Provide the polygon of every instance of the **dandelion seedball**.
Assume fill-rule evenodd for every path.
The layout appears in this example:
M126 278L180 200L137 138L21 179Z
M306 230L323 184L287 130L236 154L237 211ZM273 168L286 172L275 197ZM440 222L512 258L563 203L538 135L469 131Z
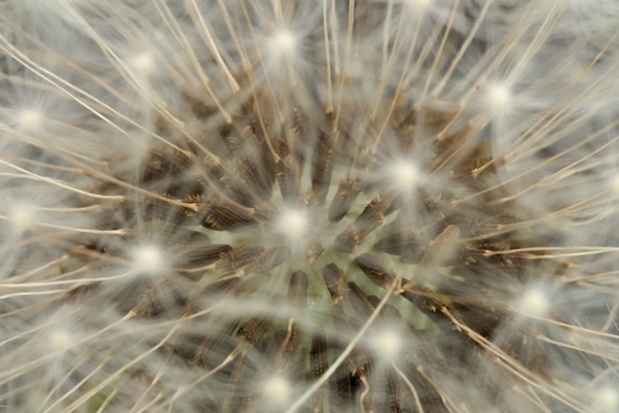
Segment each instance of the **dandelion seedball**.
M491 0L0 0L0 410L15 413L302 413L606 413L619 412L619 215L617 205L619 189L619 7L613 1Z

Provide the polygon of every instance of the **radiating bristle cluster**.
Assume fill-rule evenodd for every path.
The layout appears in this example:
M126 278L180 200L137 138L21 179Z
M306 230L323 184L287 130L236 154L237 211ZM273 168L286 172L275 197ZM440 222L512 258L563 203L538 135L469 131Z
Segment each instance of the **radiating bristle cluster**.
M328 413L619 412L619 306L617 241L619 158L616 85L619 9L612 1L396 0L100 0L0 1L0 411L50 413L63 412L299 412Z

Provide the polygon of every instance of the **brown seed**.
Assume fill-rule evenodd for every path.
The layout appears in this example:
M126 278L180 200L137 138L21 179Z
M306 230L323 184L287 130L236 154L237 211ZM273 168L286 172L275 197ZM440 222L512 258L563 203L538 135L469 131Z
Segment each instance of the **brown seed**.
M328 290L335 304L338 304L344 298L344 294L349 290L346 279L342 270L338 268L336 264L332 263L325 266L323 270L323 276Z
M141 298L137 305L131 310L138 316L157 316L165 312L174 311L178 311L186 305L186 296L180 289L178 283L174 283L171 279L165 278L150 287L143 293Z
M317 201L321 204L325 202L328 191L330 185L333 168L333 142L334 136L321 131L318 135L313 153L312 166L312 180L311 178L312 189Z
M340 182L338 189L333 199L329 208L328 217L331 222L338 222L346 215L352 206L355 200L360 193L363 186L360 180L356 176L352 176Z
M405 279L402 282L409 286L400 292L400 295L414 304L425 314L431 318L436 319L438 313L440 313L440 308L445 305L433 296L436 295L430 290L422 285L416 284Z
M245 230L249 227L257 226L258 222L252 213L252 210L226 200L211 197L203 200L198 207L198 213L203 216L202 225L207 228L222 231L232 231Z
M381 225L387 211L388 211L396 197L395 195L390 195L386 196L376 195L373 200L369 203L358 217L341 233L336 238L335 245L344 252L351 253L355 252L364 238L372 231Z
M180 268L188 270L203 267L218 261L224 253L232 250L232 246L225 244L207 244L202 246L194 245L185 246L187 245L180 246L181 251L184 250L190 250L182 255L183 259ZM198 278L203 274L196 273Z
M364 237L370 232L381 224L384 217L394 201L398 196L394 194L386 195L377 194L372 200L364 209L360 215L355 219L355 223Z
M327 348L327 342L326 337L321 329L315 329L312 338L310 348L310 363L309 380L314 381L321 377L328 369ZM312 398L313 412L322 412L322 405L327 389L321 389L316 392Z
M324 248L321 242L320 236L317 236L309 242L306 251L306 256L310 265L314 263L320 256L324 250Z
M251 207L258 203L266 201L271 195L272 182L262 177L258 166L250 160L235 157L230 160L228 167L229 171L226 176L229 177L228 192L231 198L243 205L247 207Z
M334 324L338 330L343 332L356 330L358 327L358 320L352 320L344 311L340 306L332 306L331 309L332 313L332 317ZM346 363L349 371L355 373L363 370L368 364L368 355L361 349L356 346L351 352L347 359ZM339 340L332 340L332 348L336 350L336 353L342 351L349 344L345 341ZM365 321L366 317L359 319L364 321Z
M219 364L224 360L227 355L231 353L234 348L231 340L233 332L236 330L239 320L233 320L223 324L222 326L214 326L209 323L208 333L204 334L202 342L197 348L192 363L202 366L214 366Z
M389 409L389 413L400 413L404 412L404 407L403 394L402 389L400 383L400 379L396 377L394 373L389 373L387 376L387 389Z
M421 265L429 265L439 263L443 263L449 261L450 257L454 255L459 245L460 233L459 227L453 224L447 226L430 244L426 254L422 260Z
M280 158L276 163L277 169L276 178L280 187L280 191L284 200L290 202L295 202L302 199L299 175L297 161L290 154L284 158Z
M308 279L306 274L302 271L295 271L291 276L288 293L288 299L295 304L301 307L305 307L307 299Z
M353 282L348 282L349 291L346 295L347 300L352 306L364 319L370 316L374 310L373 306L368 298L358 285Z
M243 246L225 252L221 254L221 262L217 266L222 268L226 271L235 271L249 264L259 255L264 251L264 248L260 247Z
M298 376L300 370L296 368L300 357L304 337L303 330L299 328L293 319L290 318L287 329L278 352L277 363L279 365L278 369L283 370L288 370L292 369L291 374L294 376Z
M432 276L436 268L447 265L454 255L456 255L459 245L460 231L457 225L449 225L430 243L421 261L415 269L415 280L420 278L425 279ZM403 289L406 289L407 284L404 284Z
M402 263L418 263L421 258L422 252L420 236L413 231L402 228L402 224L396 220L384 230L388 233L376 243L375 248L382 252L393 255L400 256Z
M362 241L362 237L359 230L353 222L342 232L335 238L334 244L337 248L344 252L348 253L352 253L356 251L359 247Z
M310 352L310 374L313 379L317 379L323 375L328 368L327 349L327 341L323 331L319 329L315 329L312 338Z
M225 292L229 291L232 286L237 282L239 278L235 277L231 277L229 273L222 276L211 282L202 289L201 296L204 297L211 297L216 296Z
M380 287L387 288L392 284L395 277L387 259L366 253L356 257L355 262L363 272L370 280L371 282Z
M272 322L270 319L258 317L251 317L245 324L241 329L238 334L239 338L253 347L257 345L259 341L271 326Z
M284 262L290 256L290 250L287 246L283 247L269 248L255 255L248 263L247 273L256 274L258 275L267 273Z

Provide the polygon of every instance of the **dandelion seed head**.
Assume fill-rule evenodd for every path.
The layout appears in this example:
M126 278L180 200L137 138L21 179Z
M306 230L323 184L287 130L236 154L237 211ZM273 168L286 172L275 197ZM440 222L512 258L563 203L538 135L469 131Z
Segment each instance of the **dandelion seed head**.
M512 93L510 89L507 85L499 83L491 83L485 88L484 102L487 110L493 113L499 113L504 112L510 109L513 99Z
M397 190L402 193L411 191L413 189L419 184L420 178L420 173L418 168L414 162L406 160L398 160L389 166L390 184Z
M298 40L296 36L290 31L286 29L280 29L273 34L271 38L271 47L280 51L284 54L288 54L294 51L297 46Z
M619 174L618 174L610 178L610 189L613 195L618 196L619 196Z
M265 381L263 385L263 396L270 405L276 405L276 406L284 404L290 397L291 388L289 382L283 377L279 375L270 378Z
M131 261L131 268L136 273L145 275L154 276L160 275L167 267L167 263L163 251L158 246L150 244L144 244L146 245L141 245L133 249L130 255Z
M432 0L406 0L406 4L411 7L419 11L424 11L429 7L432 2Z
M65 329L56 329L50 333L49 338L49 342L54 353L55 352L64 353L70 349L74 339L70 333Z
M19 113L16 117L16 122L18 130L25 133L41 131L45 117L41 111L34 109L25 109Z
M387 361L392 361L396 359L405 345L405 339L402 337L401 332L394 328L383 328L376 331L370 339L371 346L376 355L382 360Z
M21 233L25 232L33 228L35 224L35 207L22 202L21 202L16 205L14 205L10 208L8 218L10 225L14 232Z
M529 315L536 317L542 317L546 315L549 309L550 305L549 300L547 296L541 289L537 288L532 288L527 291L521 299L519 303L519 309L523 312Z
M616 412L619 405L619 392L614 388L609 387L605 387L597 390L594 394L594 403L597 409L596 412L601 413L607 413Z
M288 239L293 242L297 243L304 239L309 227L309 220L305 211L298 209L287 209L282 213L277 222L278 230Z
M139 76L143 78L148 78L156 69L156 61L154 55L149 52L145 51L139 53L128 61L129 67Z
M0 378L0 405L20 405L20 411L138 411L390 411L501 411L568 410L614 412L619 408L619 392L611 385L583 385L576 373L585 371L588 384L597 369L616 369L616 362L603 351L616 336L616 246L614 200L619 198L619 176L613 176L617 147L616 101L612 95L618 47L611 0L563 0L559 2L501 1L374 0L363 2L270 1L227 2L28 0L8 2L0 21L3 75L0 95L3 123L13 129L0 152L0 178L9 195L0 212L9 236L0 236L0 312L9 337L1 339L0 363L10 373ZM524 406L512 401L536 388Z
M288 62L293 61L297 53L299 46L299 37L287 28L279 28L271 33L267 38L266 52L269 57L273 59L273 62Z

